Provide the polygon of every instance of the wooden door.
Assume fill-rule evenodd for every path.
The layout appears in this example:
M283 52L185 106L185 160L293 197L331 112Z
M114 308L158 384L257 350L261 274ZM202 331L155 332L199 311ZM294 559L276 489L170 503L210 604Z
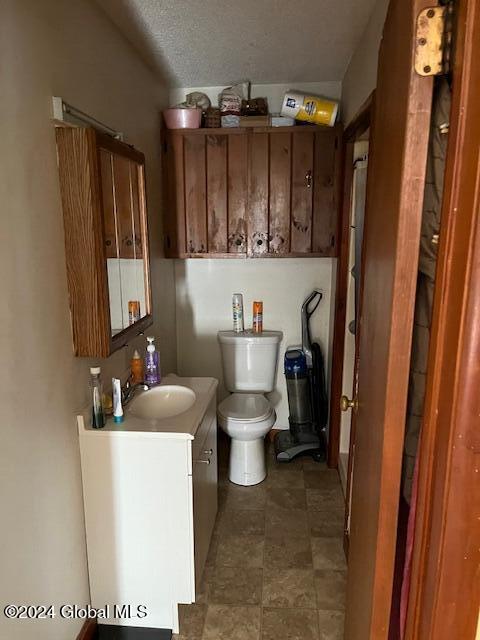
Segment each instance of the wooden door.
M391 0L380 47L376 97L374 108L364 238L363 289L361 305L355 450L355 464L353 476L345 639L350 640L383 640L388 634L396 539L397 520L414 306L425 173L433 82L432 78L420 77L414 71L415 27L418 12L433 4L422 0Z

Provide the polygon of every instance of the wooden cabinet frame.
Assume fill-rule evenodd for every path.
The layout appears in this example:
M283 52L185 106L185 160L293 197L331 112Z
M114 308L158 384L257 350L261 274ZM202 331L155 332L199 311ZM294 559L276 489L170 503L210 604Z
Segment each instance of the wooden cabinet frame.
M337 256L338 218L341 184L342 126L332 128L315 126L168 130L164 131L165 247L167 257L187 258L332 257Z
M106 357L126 344L135 336L144 331L152 322L147 216L145 192L144 155L126 144L90 128L57 127L56 134L60 182L64 219L65 248L74 351L75 356ZM112 336L107 271L104 214L102 190L100 152L102 148L116 155L130 159L140 166L138 187L144 267L146 315L134 324Z

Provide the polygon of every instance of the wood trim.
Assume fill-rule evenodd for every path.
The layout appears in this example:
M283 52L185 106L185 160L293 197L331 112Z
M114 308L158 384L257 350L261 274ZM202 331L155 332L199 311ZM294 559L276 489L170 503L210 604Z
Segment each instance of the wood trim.
M130 339L145 330L152 323L148 234L148 225L145 192L144 155L126 144L89 128L56 127L56 134L60 183L64 221L65 248L74 352L75 356L96 357L108 357L112 352L128 343ZM102 149L128 159L139 165L139 208L146 289L146 316L114 336L111 335L105 237L104 210L104 199L102 195L101 154Z
M84 623L79 633L76 638L76 640L95 640L97 633L97 620L88 620L84 622Z
M90 129L95 135L97 146L104 149L108 150L114 154L127 158L139 164L144 165L145 163L145 157L143 153L131 146L106 134L100 132L94 129Z
M371 115L373 111L375 95L375 89L372 92L361 106L353 118L349 123L345 129L344 136L345 141L350 142L357 140L361 135L367 131L371 124Z
M72 128L56 128L56 136L59 159L59 171L65 234L65 250L69 291L74 354L78 356L93 355L92 350L93 345L98 357L107 357L110 352L110 321L108 311L108 289L105 257L98 154L94 129Z
M305 124L307 125L297 125L285 127L274 127L270 126L258 127L207 128L187 129L167 129L168 136L199 135L245 135L249 133L283 133L295 131L295 133L309 133L318 131L323 132L330 130L332 128L319 125Z
M419 453L418 494L410 596L406 632L406 640L446 640L452 638L473 639L476 634L480 596L480 500L478 462L480 450L480 331L480 48L480 5L472 0L460 0L457 5L458 17L457 49L453 69L453 84L449 147L447 153L443 207L428 369L424 421Z
M349 237L351 206L351 190L353 178L353 164L354 142L369 128L374 100L374 93L372 93L361 108L358 113L345 130L343 138L343 168L340 183L344 185L340 203L341 211L339 218L337 237L338 255L337 266L333 344L332 349L332 369L330 391L330 415L329 434L327 452L327 465L335 469L338 465L340 436L340 427L341 413L339 404L342 391L342 385L345 333L349 251Z

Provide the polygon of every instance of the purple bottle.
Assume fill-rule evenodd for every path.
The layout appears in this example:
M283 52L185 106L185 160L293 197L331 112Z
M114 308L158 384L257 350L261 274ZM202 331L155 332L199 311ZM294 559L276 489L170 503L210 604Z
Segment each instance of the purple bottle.
M145 360L145 382L150 386L159 384L161 380L159 360L159 354L156 350L154 343L155 337L147 337L147 346Z

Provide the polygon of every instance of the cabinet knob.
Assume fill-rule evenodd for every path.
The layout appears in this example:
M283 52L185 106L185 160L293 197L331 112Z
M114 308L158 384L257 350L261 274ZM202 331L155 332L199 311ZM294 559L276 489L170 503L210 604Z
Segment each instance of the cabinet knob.
M206 449L208 450L204 450L204 454L208 455L212 455L213 453L213 449Z
M205 464L209 465L211 464L211 460L209 459L205 460L201 459L197 460L196 462Z
M309 169L306 173L305 177L306 185L307 188L311 188L312 184L312 171L310 170Z

